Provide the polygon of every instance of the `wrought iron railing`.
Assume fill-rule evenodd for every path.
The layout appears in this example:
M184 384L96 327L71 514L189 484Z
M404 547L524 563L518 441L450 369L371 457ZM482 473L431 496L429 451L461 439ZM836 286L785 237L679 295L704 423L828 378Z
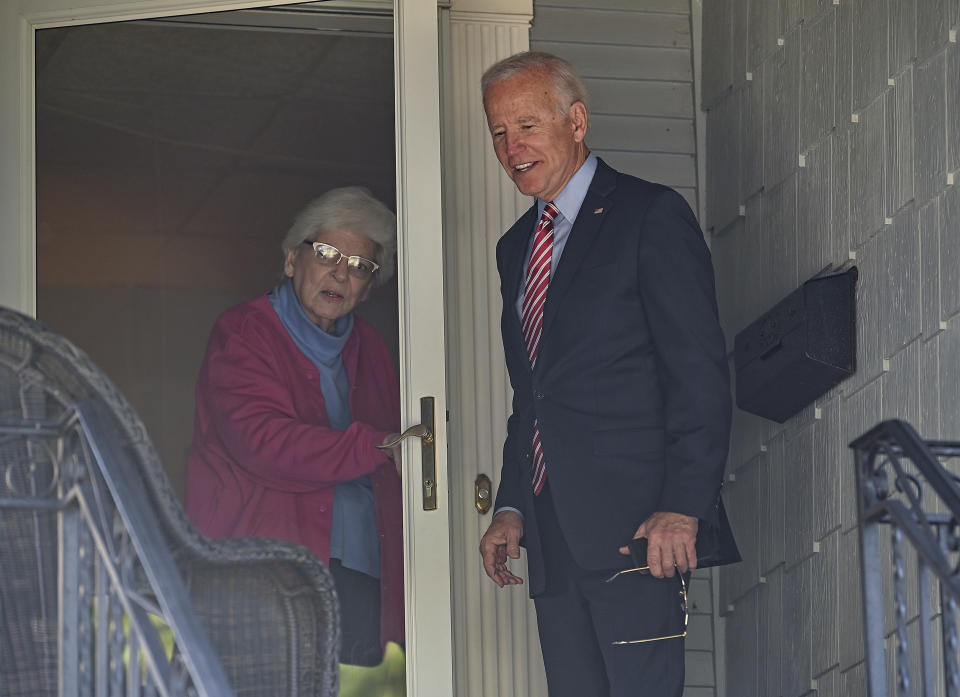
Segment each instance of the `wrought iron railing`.
M890 678L895 676L897 697L912 695L960 697L960 667L958 661L957 603L960 598L960 527L960 488L950 460L960 457L960 442L924 441L909 424L896 420L882 422L850 444L855 456L865 640L866 670L870 697L887 697L890 693ZM889 657L885 649L888 622L887 609L892 598L893 651ZM937 610L934 603L939 603L939 638L934 617ZM880 532L889 527L889 548ZM916 557L916 575L906 559ZM936 690L937 675L942 675L943 686ZM885 587L884 578L889 576L890 583ZM890 596L885 603L885 590Z
M142 476L123 452L124 437L117 432L102 403L84 401L64 412L56 422L28 416L30 412L47 413L42 404L50 396L27 388L18 395L25 419L0 422L0 628L0 696L173 696L229 697L234 694L194 610L186 586L156 522ZM40 400L37 410L31 410L30 400Z

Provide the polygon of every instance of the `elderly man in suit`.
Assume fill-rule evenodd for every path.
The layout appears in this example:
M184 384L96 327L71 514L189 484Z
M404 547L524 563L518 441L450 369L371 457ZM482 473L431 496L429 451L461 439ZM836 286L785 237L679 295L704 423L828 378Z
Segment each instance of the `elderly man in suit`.
M668 696L682 694L685 579L697 565L697 532L716 527L733 543L719 497L729 437L731 408L725 343L718 321L711 259L693 212L676 191L615 171L586 148L588 113L585 85L566 61L546 53L520 53L491 66L482 77L483 102L496 156L521 193L535 197L534 204L499 241L496 252L503 299L502 332L507 366L514 392L494 517L480 544L484 570L501 587L524 582L507 567L524 544L551 697ZM650 573L613 574L633 566L627 543L644 537ZM721 563L739 558L734 547Z

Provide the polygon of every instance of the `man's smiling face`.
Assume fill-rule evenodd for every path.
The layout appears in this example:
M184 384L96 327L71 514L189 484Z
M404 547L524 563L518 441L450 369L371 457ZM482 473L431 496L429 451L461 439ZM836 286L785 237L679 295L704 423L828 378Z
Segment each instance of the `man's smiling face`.
M587 157L587 151L584 141L587 124L586 109L582 102L575 102L564 115L551 82L546 73L537 69L519 73L489 87L484 96L484 106L495 152L501 164L521 193L539 198L545 201L553 201Z

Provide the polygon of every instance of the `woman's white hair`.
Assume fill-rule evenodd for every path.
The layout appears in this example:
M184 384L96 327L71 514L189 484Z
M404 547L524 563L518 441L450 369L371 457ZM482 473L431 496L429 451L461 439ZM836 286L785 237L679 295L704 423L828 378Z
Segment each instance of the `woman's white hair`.
M557 107L560 114L567 115L571 105L578 101L583 102L589 113L589 96L585 84L569 62L555 55L545 52L534 52L528 51L518 53L501 60L488 68L481 77L481 90L484 100L489 87L524 72L531 71L540 71L546 73L552 83L554 93L558 99Z
M375 285L381 285L392 277L397 246L396 227L396 216L381 202L372 196L368 189L358 186L349 186L329 190L306 205L300 212L281 243L284 262L290 251L296 251L304 241L315 241L324 231L345 230L367 237L379 246L374 261L381 266L374 279Z

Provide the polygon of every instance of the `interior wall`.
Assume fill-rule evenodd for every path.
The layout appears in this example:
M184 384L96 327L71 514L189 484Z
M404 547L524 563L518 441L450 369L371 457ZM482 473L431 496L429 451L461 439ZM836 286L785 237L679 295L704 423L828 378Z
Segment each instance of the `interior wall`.
M213 321L228 307L267 291L280 280L280 241L300 208L331 187L362 184L395 209L393 46L392 37L134 22L44 30L37 33L37 86L38 318L85 350L118 385L144 421L178 493L182 492L186 454L192 437L195 380ZM396 357L398 345L396 279L375 291L359 311L379 328Z
M853 463L847 444L882 419L896 417L912 423L925 438L960 438L960 273L955 262L960 241L960 48L956 42L960 11L958 0L857 0L786 2L712 0L704 3L703 102L708 111L707 200L722 321L732 348L734 335L818 270L853 260L860 270L857 294L857 372L782 425L736 411L725 499L745 562L721 571L721 612L725 617L728 696L866 695ZM888 606L887 629L892 631L893 603ZM916 594L916 581L908 575L909 595ZM915 601L907 611L918 622Z

